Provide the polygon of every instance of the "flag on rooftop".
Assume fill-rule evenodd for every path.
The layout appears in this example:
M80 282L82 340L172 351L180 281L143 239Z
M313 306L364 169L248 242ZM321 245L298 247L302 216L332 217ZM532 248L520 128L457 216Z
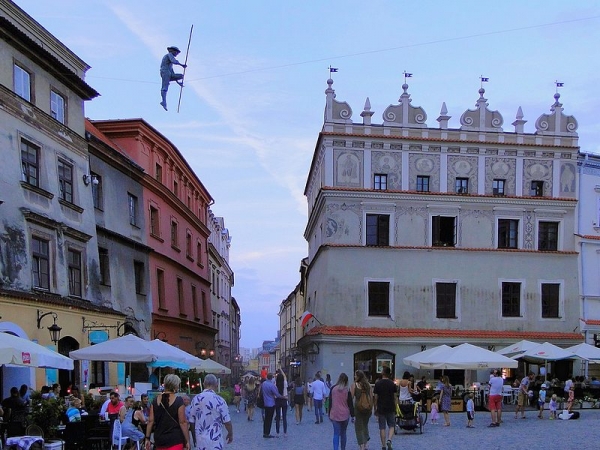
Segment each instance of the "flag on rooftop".
M480 77L482 83L483 82L489 82L489 77Z
M413 74L411 73L407 73L405 70L404 74L405 78L409 78L413 76Z
M556 82L555 85L556 83L556 87L564 87L564 82Z
M329 69L330 73L338 72L338 68L334 68L330 66L329 65Z
M301 326L304 327L310 319L314 317L313 314L308 311L305 311L302 315L300 319L301 322Z

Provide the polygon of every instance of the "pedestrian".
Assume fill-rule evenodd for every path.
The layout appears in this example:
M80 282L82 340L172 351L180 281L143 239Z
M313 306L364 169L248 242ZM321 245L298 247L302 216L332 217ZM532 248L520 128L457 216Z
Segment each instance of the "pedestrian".
M451 405L452 387L450 384L448 376L444 375L442 379L442 385L440 393L440 409L444 417L444 426L450 426L450 422L449 413L451 409Z
M357 440L359 446L359 450L365 450L370 438L368 428L369 420L372 414L373 406L373 399L372 390L365 373L361 370L356 370L354 378L354 382L351 387L351 393L354 400L355 426L355 432Z
M294 403L296 424L299 425L302 421L303 409L305 402L306 388L302 381L300 377L297 377L295 381L294 394Z
M277 437L279 437L280 429L280 421L282 421L283 429L283 436L287 438L287 378L282 369L278 369L275 381L276 386L279 393L284 398L278 397L275 401L275 415L276 431Z
M306 398L307 410L310 411L313 406L313 391L312 378L309 378L307 382L306 391Z
M162 100L160 104L167 111L166 95L171 81L176 81L183 88L183 74L176 74L173 69L173 65L179 65L186 69L187 65L179 62L175 57L181 52L177 47L173 46L167 48L168 53L162 58L160 69L160 75L162 80L161 91L161 96Z
M494 370L490 379L489 382L490 387L488 401L488 405L491 416L491 422L489 427L495 427L500 426L502 413L502 400L503 380L498 370Z
M467 420L467 425L465 425L469 428L474 428L473 422L475 414L475 410L473 398L474 397L472 393L469 393L466 398L467 398L466 408Z
M246 399L246 403L247 421L253 421L254 412L256 404L257 399L257 395L256 378L251 376L244 386L244 390Z
M539 412L538 417L543 420L543 413L546 401L547 387L546 383L543 383L540 388L540 390L538 396L538 406Z
M567 409L569 413L570 411L571 413L574 402L574 392L575 386L573 385L571 385L569 389L568 396L567 405Z
M558 403L557 398L558 398L556 394L553 394L549 403L550 416L550 420L553 420L557 418L557 411Z
M223 447L223 426L228 431L224 441L228 444L233 442L233 429L228 406L225 400L214 391L218 388L218 381L215 375L209 373L204 380L204 390L193 398L191 403L190 420L194 424L195 448L199 450L221 450Z
M381 442L382 446L382 450L392 450L392 439L394 435L396 410L398 405L397 394L397 389L395 384L391 379L391 369L387 366L382 367L382 378L376 382L373 391L374 395L375 415L377 416Z
M529 372L528 376L524 376L521 381L519 386L519 390L517 402L517 406L515 410L515 419L518 418L519 411L521 411L521 418L524 419L526 418L525 413L525 407L527 403L529 396L529 384L534 378L534 372Z
M240 411L240 406L242 397L241 396L241 386L239 382L234 385L234 395L233 404L235 405L237 413L241 412Z
M325 383L322 381L320 372L317 372L314 380L312 384L313 396L314 407L315 415L316 419L315 424L323 423L323 405L326 389Z
M146 450L151 448L150 435L154 430L154 450L180 450L184 449L189 450L190 446L188 435L189 426L185 416L185 409L183 401L177 394L180 388L181 380L176 374L167 374L164 379L164 390L161 396L154 399L151 405L149 417L147 425L145 446Z
M325 386L324 393L324 403L323 401L325 413L327 416L329 413L329 399L330 393L332 386L331 376L328 372L324 381Z
M264 407L263 437L264 438L272 438L276 437L270 434L275 408L276 399L281 398L287 398L280 394L274 382L274 377L272 373L269 373L266 380L261 384L259 395L263 395Z
M354 413L353 400L348 383L348 377L345 373L341 373L335 385L331 386L329 400L329 417L332 423L334 432L333 437L333 450L345 450L347 441L347 429L350 418L354 421Z
M431 422L433 425L437 425L439 417L439 401L437 396L436 396L432 398L431 405Z

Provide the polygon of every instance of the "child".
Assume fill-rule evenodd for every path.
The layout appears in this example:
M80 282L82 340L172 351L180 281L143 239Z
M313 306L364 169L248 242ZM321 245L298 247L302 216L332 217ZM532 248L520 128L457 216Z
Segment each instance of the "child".
M567 409L570 413L571 412L574 400L574 385L571 385L569 391L567 405Z
M434 397L432 400L431 405L431 421L433 425L437 424L437 423L439 416L439 412L438 397Z
M557 395L553 394L550 401L549 405L550 413L550 420L552 420L556 419L557 415L557 408L558 404L557 399Z
M473 422L475 411L473 398L473 394L468 394L467 398L468 398L466 406L467 417L468 421L466 426L469 428L474 428L473 423Z
M546 392L547 386L544 382L541 386L538 396L538 407L539 411L538 418L543 419L543 413L545 405L546 397Z

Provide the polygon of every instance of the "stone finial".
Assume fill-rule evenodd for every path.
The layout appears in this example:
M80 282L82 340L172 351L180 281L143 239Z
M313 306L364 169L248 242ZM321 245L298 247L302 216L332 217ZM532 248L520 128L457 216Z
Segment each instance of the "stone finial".
M488 106L487 99L484 98L485 89L481 88L478 91L480 96L476 103L476 109L472 110L468 110L463 113L460 119L461 129L476 131L502 131L503 117L498 111L492 111L487 108Z
M397 126L411 128L426 128L425 122L427 118L427 114L422 107L416 107L411 105L410 93L408 95L408 86L405 82L402 86L403 92L399 99L399 105L391 105L387 107L383 114L384 126Z
M335 91L332 87L333 83L333 79L329 78L327 82L328 87L325 91L326 97L326 104L324 118L324 123L351 123L352 110L348 103L335 100L336 96Z
M522 108L519 106L516 116L516 120L511 124L515 127L515 133L520 134L524 133L524 124L528 121L524 120L523 121L524 114L523 116Z
M563 113L562 103L559 102L560 95L558 92L554 94L555 103L550 107L551 113L549 114L543 114L537 119L535 124L536 130L536 134L544 135L567 136L578 136L576 131L578 127L578 123L574 116L568 116Z
M452 117L448 115L448 111L445 102L443 102L441 107L440 116L436 119L439 123L439 128L442 129L447 129L448 127L448 121Z
M371 106L369 97L367 97L365 103L363 112L361 113L361 117L363 117L363 124L366 125L371 125L371 119L374 113L374 112L371 111Z

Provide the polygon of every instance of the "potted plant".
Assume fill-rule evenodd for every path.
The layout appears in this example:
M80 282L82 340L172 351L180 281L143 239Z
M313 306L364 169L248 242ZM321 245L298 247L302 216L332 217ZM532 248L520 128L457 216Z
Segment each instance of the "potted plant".
M61 423L61 420L66 410L65 404L63 399L59 398L42 399L40 392L34 391L31 396L31 412L28 417L28 422L37 425L44 431L44 435L46 439L58 438L58 427Z

